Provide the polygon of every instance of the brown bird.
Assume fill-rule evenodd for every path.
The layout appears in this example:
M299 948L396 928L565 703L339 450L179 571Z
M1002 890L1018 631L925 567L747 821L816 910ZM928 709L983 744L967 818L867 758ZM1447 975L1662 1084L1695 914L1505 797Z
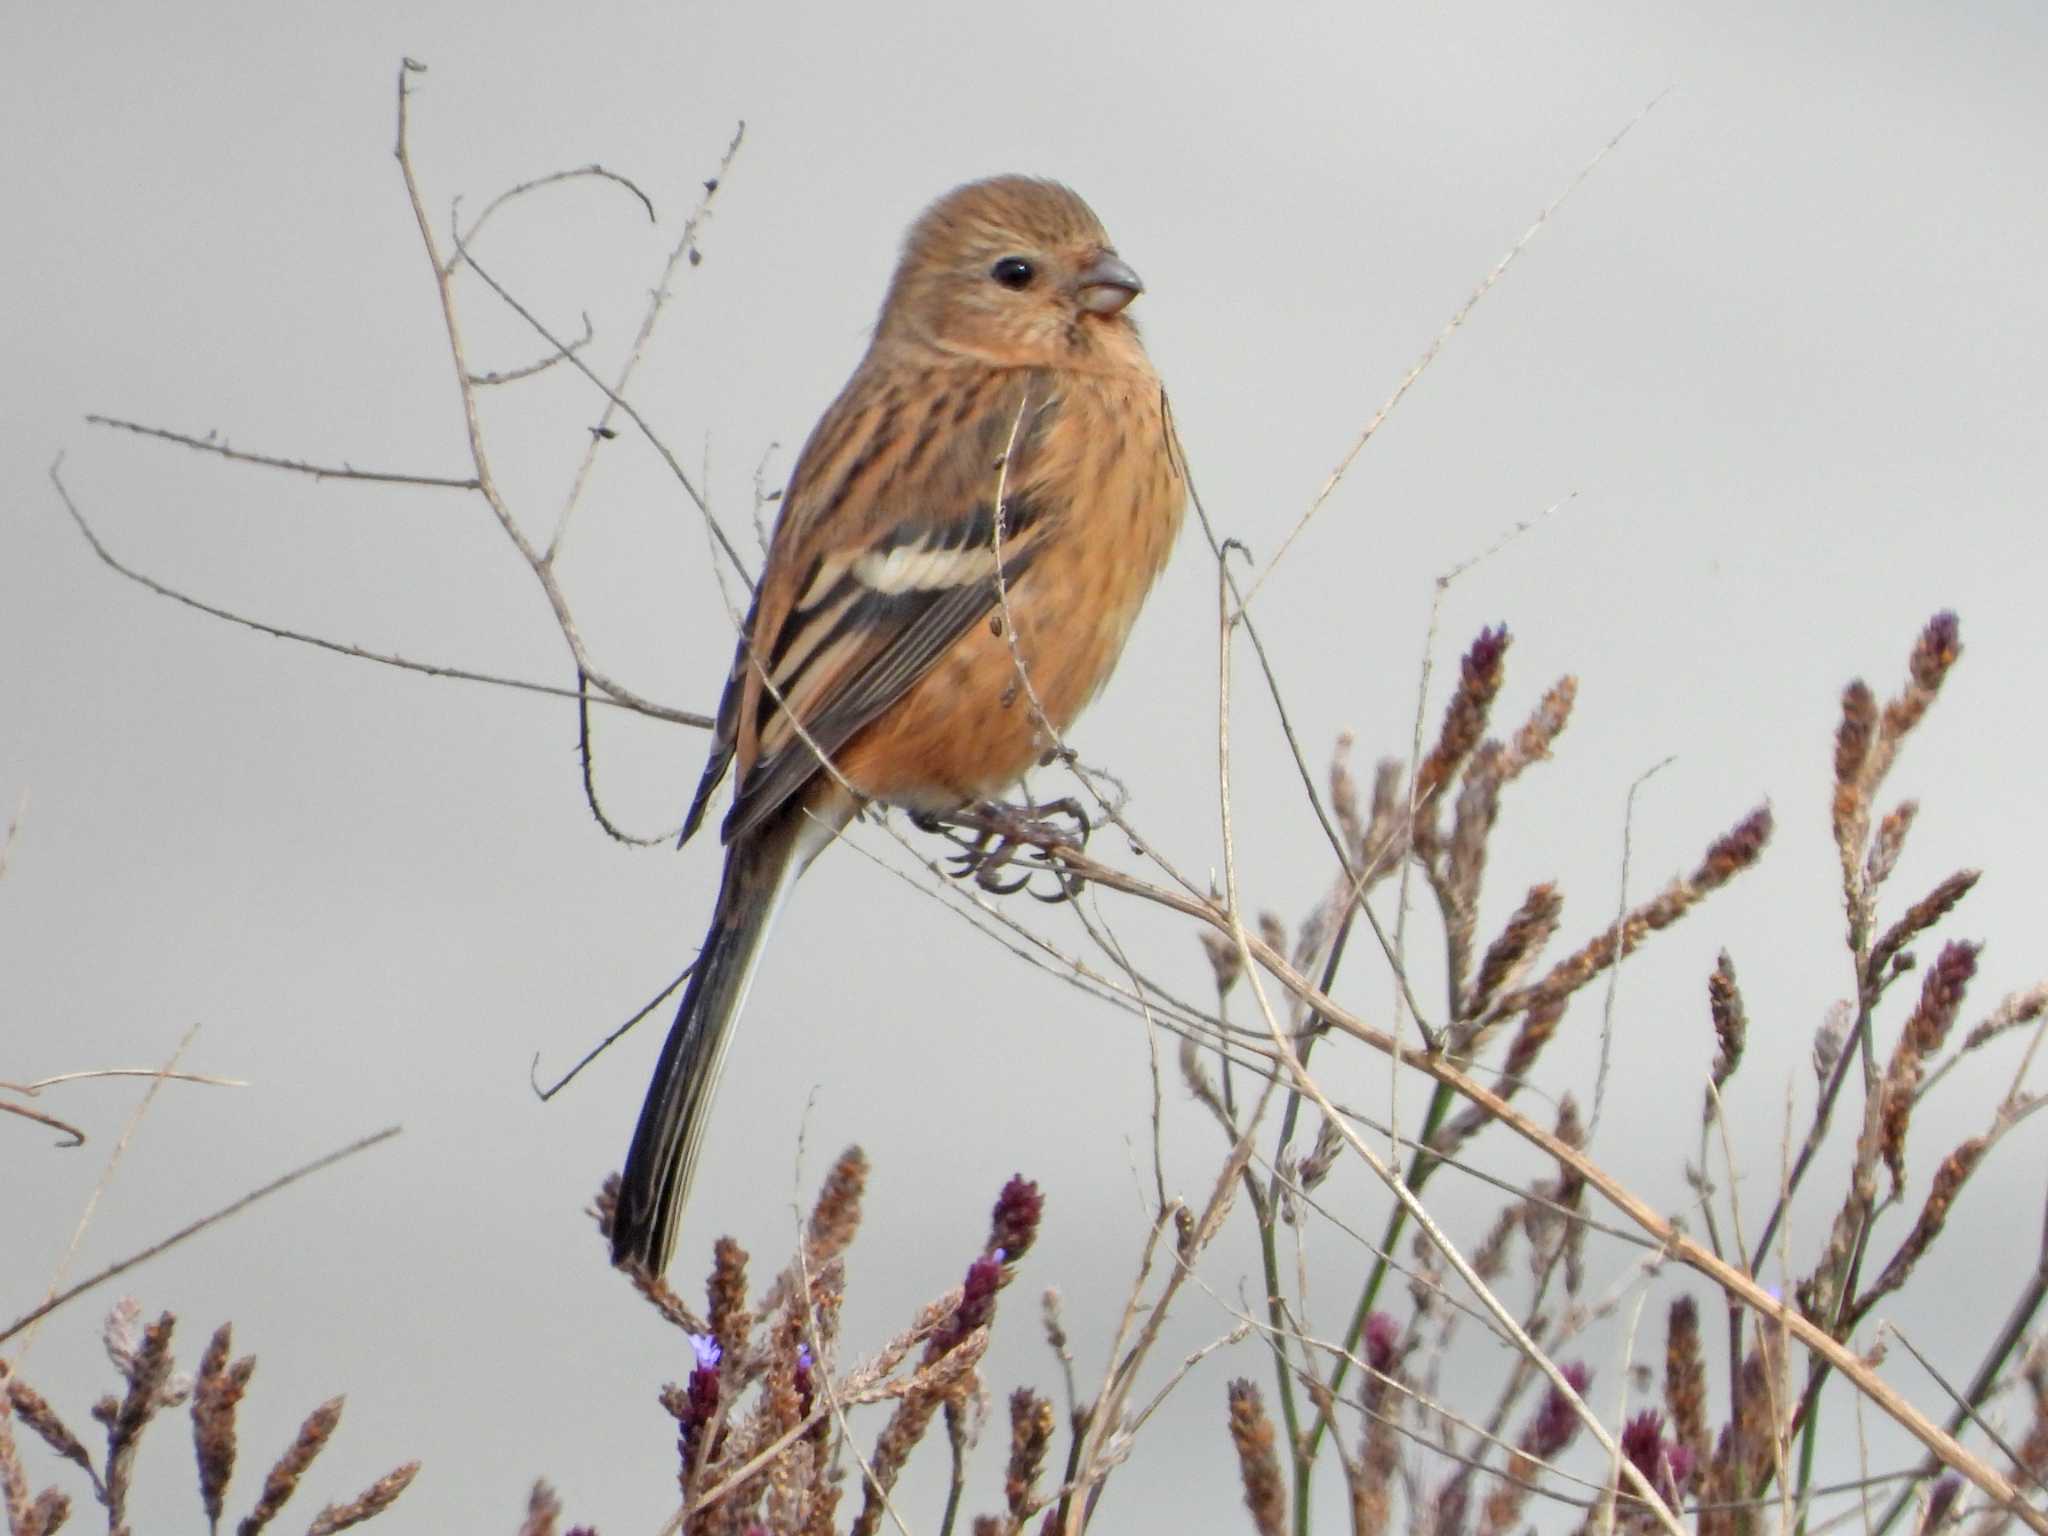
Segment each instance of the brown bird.
M871 799L942 817L1002 793L1043 757L1110 675L1144 599L1166 561L1184 513L1185 478L1163 391L1126 309L1143 287L1081 198L1053 182L1009 176L963 186L938 199L909 230L867 353L798 456L721 702L709 758L682 834L690 837L728 768L737 762L736 797L722 829L728 851L714 918L662 1053L629 1151L612 1230L614 1263L666 1270L731 1032L757 969L769 928L797 876Z

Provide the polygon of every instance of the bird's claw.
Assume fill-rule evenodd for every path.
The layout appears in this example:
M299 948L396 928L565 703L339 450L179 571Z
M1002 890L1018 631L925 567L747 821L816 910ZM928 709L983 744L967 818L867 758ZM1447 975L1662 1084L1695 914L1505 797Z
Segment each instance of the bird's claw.
M1082 807L1069 798L1038 807L979 801L944 816L914 813L911 819L922 830L939 832L962 851L945 857L952 878L972 878L981 890L1000 897L1027 890L1036 874L1051 874L1056 886L1050 894L1033 889L1028 892L1035 899L1051 904L1071 900L1081 891L1082 878L1057 864L1058 854L1083 850L1093 826ZM1000 872L1021 863L1021 872L1005 880Z

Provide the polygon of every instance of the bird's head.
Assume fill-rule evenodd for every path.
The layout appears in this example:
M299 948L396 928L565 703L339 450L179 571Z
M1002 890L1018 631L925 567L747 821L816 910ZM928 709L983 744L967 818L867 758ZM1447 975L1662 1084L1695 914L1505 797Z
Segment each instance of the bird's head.
M1149 369L1126 307L1143 289L1135 272L1117 256L1099 220L1080 197L1059 183L1007 175L959 187L936 201L910 229L877 326L876 342L917 342L1007 366L1094 370Z

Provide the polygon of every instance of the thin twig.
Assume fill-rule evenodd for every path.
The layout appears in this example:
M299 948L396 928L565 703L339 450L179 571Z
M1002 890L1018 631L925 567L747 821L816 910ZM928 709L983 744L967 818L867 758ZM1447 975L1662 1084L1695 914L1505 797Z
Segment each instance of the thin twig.
M106 1267L45 1300L0 1331L0 1344L81 1294L141 1264L202 1231L229 1218L294 1183L398 1135L403 1127L393 1125L308 1162L176 1231L156 1243Z
M537 1077L540 1054L536 1052L530 1065L530 1086L541 1103L550 1100L616 1041L666 1002L688 979L696 967L694 960L652 999L594 1046L557 1080L543 1089Z
M203 438L119 418L87 413L84 419L89 424L152 437L239 463L279 469L309 476L317 481L331 479L473 491L480 488L475 478L445 477L406 472L362 470L346 465L334 466L234 449L211 434Z
M1614 1015L1624 955L1617 951L1615 962L1609 969L1603 1003L1600 1048L1593 1101L1586 1129L1586 1145L1592 1143L1601 1118L1609 1075L1614 1028ZM1676 759L1668 755L1647 769L1631 783L1625 801L1621 860L1618 878L1618 905L1614 931L1621 932L1630 909L1628 883L1632 854L1633 816L1637 795L1647 782Z
M477 477L476 492L482 496L503 533L529 567L549 605L574 665L596 689L658 718L674 718L680 723L708 725L709 720L666 709L619 683L592 664L566 598L545 555L526 537L497 483L485 443L477 396L455 300L451 266L442 259L411 159L408 138L411 77L425 68L409 59L402 62L398 77L395 153L422 245L432 268L473 467ZM465 255L465 261L560 352L565 346L534 319ZM565 352L566 359L596 382L578 356Z
M1254 583L1245 601L1253 600L1315 514L1324 506L1369 440L1449 341L1549 220L1620 143L1664 98L1660 92L1616 132L1539 215L1447 322L1359 434Z
M122 577L159 596L216 619L263 634L348 657L413 672L571 700L579 697L575 689L435 663L423 662L276 625L214 605L160 581L116 558L81 512L61 477L63 455L58 455L48 474L68 514L98 559ZM679 724L707 730L712 723L710 716L630 698L600 697L597 702Z
M69 1139L56 1143L60 1149L69 1149L84 1145L87 1139L84 1132L77 1127L38 1110L0 1099L0 1110L43 1125L58 1132Z
M57 1074L26 1083L0 1082L0 1088L33 1096L45 1088L64 1083L110 1078L140 1077L205 1085L240 1088L249 1086L248 1081L203 1074L167 1070L160 1068L102 1068L81 1070Z

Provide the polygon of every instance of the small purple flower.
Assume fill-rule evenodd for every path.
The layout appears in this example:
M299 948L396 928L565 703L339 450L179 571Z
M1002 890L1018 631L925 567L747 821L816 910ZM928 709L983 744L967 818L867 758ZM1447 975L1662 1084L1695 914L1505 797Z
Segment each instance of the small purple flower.
M1462 1536L1466 1528L1470 1489L1468 1472L1460 1472L1452 1477L1439 1491L1435 1499L1432 1528L1433 1536Z
M1662 1413L1648 1408L1627 1422L1621 1440L1623 1454L1658 1494L1668 1502L1676 1498L1689 1479L1693 1469L1691 1452L1687 1448L1664 1440Z
M806 1415L810 1412L815 1397L814 1360L807 1344L799 1343L793 1373L793 1384L797 1392L801 1409Z
M1562 1452L1576 1436L1581 1421L1571 1399L1554 1385L1548 1392L1523 1437L1523 1448L1540 1460L1549 1460ZM1572 1362L1561 1367L1561 1373L1573 1392L1582 1396L1590 1384L1592 1372L1583 1362Z
M712 1369L718 1366L722 1357L722 1350L715 1337L709 1334L699 1335L689 1333L688 1337L699 1368Z
M969 1267L963 1282L961 1302L952 1316L934 1336L933 1343L936 1354L943 1354L954 1348L970 1333L988 1323L993 1315L996 1296L1003 1282L1003 1264L1000 1250L978 1257Z
M1385 1374L1393 1363L1399 1336L1399 1328L1392 1316L1382 1311L1374 1311L1368 1315L1364 1331L1367 1364L1374 1373Z
M1695 1467L1694 1453L1690 1447L1676 1442L1666 1444L1664 1454L1675 1484L1681 1489L1689 1486Z
M1939 1478L1930 1490L1926 1523L1926 1530L1937 1530L1947 1523L1953 1513L1962 1484L1959 1477L1952 1474Z
M695 1455L705 1428L717 1413L720 1400L720 1386L718 1374L714 1366L700 1365L692 1371L680 1406L671 1408L678 1418L680 1448L686 1462Z

